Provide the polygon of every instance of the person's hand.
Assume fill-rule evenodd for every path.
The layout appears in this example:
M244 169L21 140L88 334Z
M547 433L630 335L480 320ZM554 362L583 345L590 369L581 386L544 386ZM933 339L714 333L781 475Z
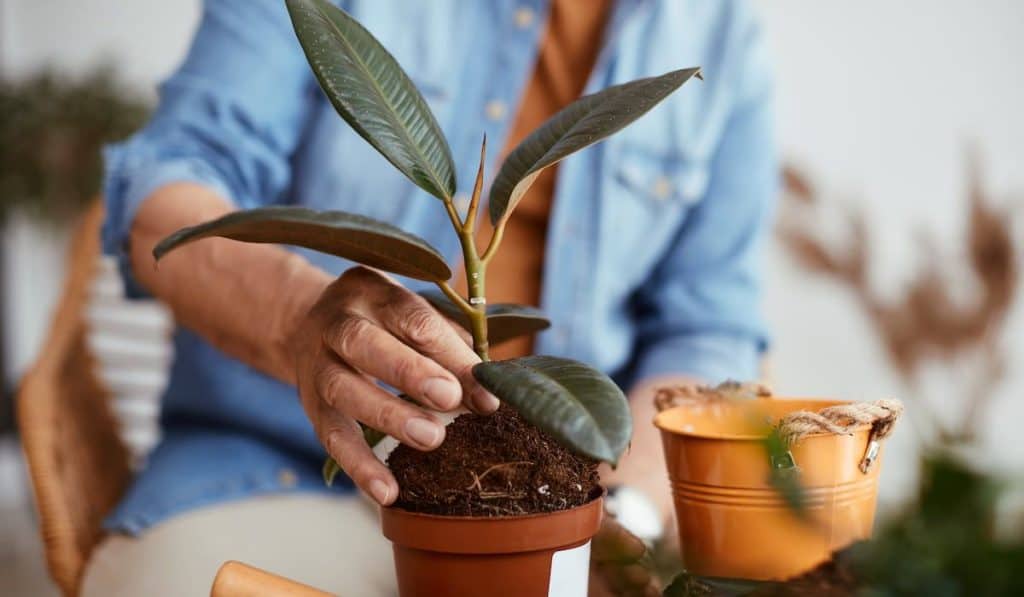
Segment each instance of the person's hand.
M431 450L441 444L446 433L443 424L427 410L450 411L462 406L487 414L498 408L498 401L475 381L470 370L480 360L467 343L467 333L458 329L426 301L376 271L363 267L354 267L329 284L287 340L288 348L294 355L297 385L302 404L327 452L360 488L382 505L393 503L399 491L392 473L373 454L363 437L358 421L383 432L416 449ZM415 404L400 399L377 385L379 380L415 400Z
M592 539L591 552L589 597L608 597L612 596L633 597L657 597L661 594L650 551L643 542L618 523L614 516L606 515L596 536Z

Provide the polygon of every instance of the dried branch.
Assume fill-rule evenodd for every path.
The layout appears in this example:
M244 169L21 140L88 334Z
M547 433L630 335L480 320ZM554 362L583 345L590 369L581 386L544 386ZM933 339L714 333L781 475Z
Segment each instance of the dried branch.
M1006 356L999 340L1019 288L1021 262L1013 237L1014 202L1006 201L999 206L985 194L975 159L970 161L969 205L962 266L975 280L973 301L958 300L958 289L945 273L959 265L943 258L934 241L923 235L921 243L922 265L900 298L886 301L869 285L869 233L864 213L825 202L804 174L789 166L784 172L786 199L779 229L780 241L797 262L809 270L832 278L850 290L857 298L887 350L890 361L909 386L914 386L923 365L934 358L949 362L966 353L978 353L982 359L980 381L970 393L963 425L945 435L970 437L995 388L1005 375ZM821 236L820 211L841 209L847 240L842 243Z

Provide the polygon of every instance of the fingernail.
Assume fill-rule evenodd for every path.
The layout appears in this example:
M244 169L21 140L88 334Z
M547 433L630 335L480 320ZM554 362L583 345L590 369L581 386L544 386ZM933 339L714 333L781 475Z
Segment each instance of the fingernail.
M479 412L485 414L493 413L499 408L500 404L499 400L492 394L483 389L479 389L474 392L472 396L473 403Z
M441 443L443 436L443 430L439 425L426 419L418 418L412 418L407 421L405 425L406 432L413 441L423 447L430 449L435 447Z
M369 487L370 493L376 501L382 505L388 505L391 491L390 486L383 481L376 479L370 482Z
M430 378L422 385L422 391L425 398L439 408L444 410L448 410L456 407L461 399L462 392L461 387L456 381L444 378Z

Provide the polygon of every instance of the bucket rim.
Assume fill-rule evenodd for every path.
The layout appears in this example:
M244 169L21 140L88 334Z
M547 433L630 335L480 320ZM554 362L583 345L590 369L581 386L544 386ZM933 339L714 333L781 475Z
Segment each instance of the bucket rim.
M685 405L679 405L657 413L653 420L653 424L664 433L681 436L712 440L733 441L764 441L771 427L766 425L764 433L744 432L725 432L715 433L694 429L681 429L675 424L670 424L667 420L675 415L692 407ZM815 396L771 396L773 397L750 401L733 400L732 404L755 406L760 403L772 402L776 404L786 402L793 402L814 403L818 405L815 411L832 406L851 404L858 402L854 400L845 400ZM822 431L808 434L803 439L833 436L831 432ZM855 434L871 430L871 424L865 423L850 430Z

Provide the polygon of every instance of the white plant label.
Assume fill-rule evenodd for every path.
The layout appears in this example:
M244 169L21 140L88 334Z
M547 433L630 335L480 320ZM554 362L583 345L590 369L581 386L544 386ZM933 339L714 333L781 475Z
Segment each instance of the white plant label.
M556 552L552 558L548 597L587 597L591 544L589 540L587 543L571 549Z
M399 441L391 436L385 436L375 445L372 448L373 453L382 463L386 463L387 459L393 450L399 445ZM440 422L446 426L450 425L459 415L470 412L466 409L461 407L451 412L446 412L430 411Z

